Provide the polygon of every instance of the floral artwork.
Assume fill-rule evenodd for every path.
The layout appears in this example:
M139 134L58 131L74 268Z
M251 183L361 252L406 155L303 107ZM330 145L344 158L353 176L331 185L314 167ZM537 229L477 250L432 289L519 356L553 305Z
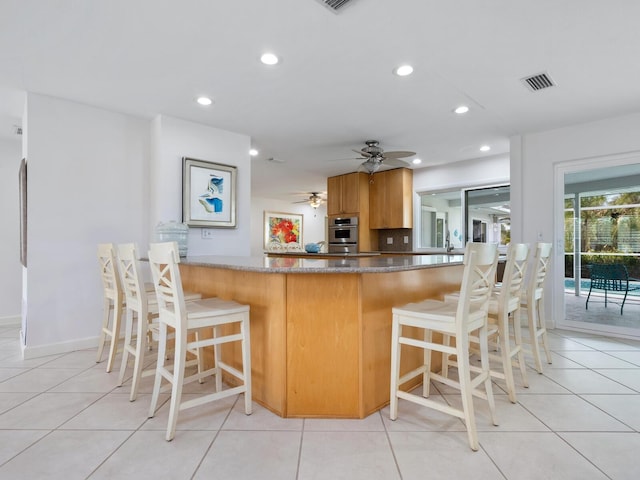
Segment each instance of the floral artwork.
M292 243L302 244L302 215L276 212L264 212L265 248L270 244L276 243L284 245Z

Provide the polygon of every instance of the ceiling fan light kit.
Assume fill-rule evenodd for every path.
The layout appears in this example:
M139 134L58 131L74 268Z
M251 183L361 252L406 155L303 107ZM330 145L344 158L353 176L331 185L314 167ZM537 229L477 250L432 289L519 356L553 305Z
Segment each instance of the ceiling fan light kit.
M310 206L315 209L319 208L322 203L322 199L321 199L318 197L314 198L311 198L309 201Z
M382 164L382 161L376 162L375 160L369 159L368 160L362 163L361 166L370 174L372 174L379 170Z
M313 209L317 209L325 202L324 198L320 196L320 192L310 192L310 196L306 199L301 201L295 202L293 203L308 203Z

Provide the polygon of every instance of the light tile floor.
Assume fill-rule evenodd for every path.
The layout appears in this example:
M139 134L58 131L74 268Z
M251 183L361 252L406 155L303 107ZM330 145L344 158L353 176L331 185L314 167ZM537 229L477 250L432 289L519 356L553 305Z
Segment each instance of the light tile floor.
M500 426L491 425L484 402L476 401L480 451L470 451L462 421L400 400L398 421L390 422L387 407L363 420L282 419L256 404L252 416L246 416L237 397L182 412L173 442L163 440L167 417L166 402L152 420L147 418L151 377L143 379L138 400L128 402L130 380L121 388L116 387L117 373L104 373L105 363L95 364L95 349L24 361L20 359L17 327L0 327L0 479L201 479L367 479L564 479L640 479L640 375L640 342L555 330L549 334L554 363L539 376L529 364L529 389L518 387L518 404L510 404L499 382L495 391ZM434 390L441 400L456 404L460 399L448 388ZM211 382L191 387L191 394L211 387Z

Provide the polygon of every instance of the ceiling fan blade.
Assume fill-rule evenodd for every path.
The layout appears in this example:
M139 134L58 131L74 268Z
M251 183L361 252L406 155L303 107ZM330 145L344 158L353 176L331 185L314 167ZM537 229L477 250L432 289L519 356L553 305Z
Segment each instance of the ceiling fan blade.
M400 158L409 157L417 154L415 153L417 152L407 151L390 151L388 152L382 152L384 153L382 155L386 158Z
M373 156L370 153L359 150L352 149L352 151L361 155L362 157L367 158Z
M409 163L406 162L402 160L395 158L385 158L384 163L385 165L394 166L400 166L404 167L405 166L409 166Z
M308 192L309 196L307 199L293 202L291 203L295 204L302 204L307 203L313 207L316 208L326 202L326 192L322 191L317 191L313 192Z

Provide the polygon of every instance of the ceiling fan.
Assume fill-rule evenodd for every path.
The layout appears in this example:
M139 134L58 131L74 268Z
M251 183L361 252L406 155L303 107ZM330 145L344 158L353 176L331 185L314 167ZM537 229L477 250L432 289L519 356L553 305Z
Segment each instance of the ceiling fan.
M321 196L325 192L309 192L310 196L306 199L301 201L293 202L294 203L307 203L314 209L318 208L327 200Z
M364 162L359 166L371 174L372 174L380 169L381 166L385 165L402 167L410 165L406 162L399 159L412 156L417 152L407 151L390 151L386 152L379 146L379 142L376 140L367 140L365 142L366 146L359 150L352 150L362 156L358 159L364 159Z

